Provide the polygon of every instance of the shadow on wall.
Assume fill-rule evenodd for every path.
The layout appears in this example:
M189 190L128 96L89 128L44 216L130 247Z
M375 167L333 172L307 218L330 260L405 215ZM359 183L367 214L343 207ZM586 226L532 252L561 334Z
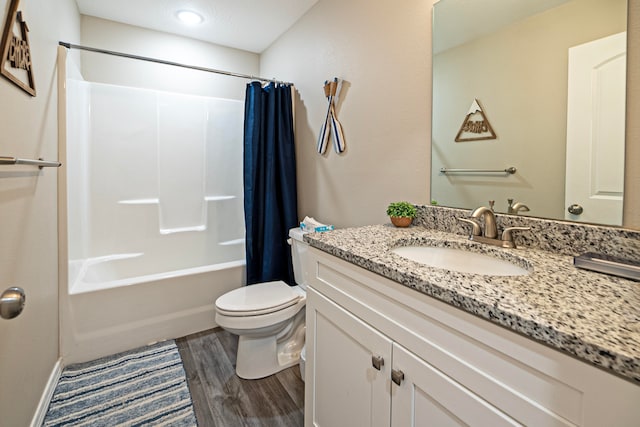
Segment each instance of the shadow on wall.
M295 113L295 130L296 152L296 168L298 195L298 215L301 216L300 221L305 215L312 216L318 211L319 205L319 200L317 192L300 191L305 188L318 188L317 167L316 162L311 161L313 156L316 155L315 146L302 145L306 141L314 141L318 136L314 137L314 133L309 123L308 112L298 90L294 91ZM308 165L304 170L299 166Z

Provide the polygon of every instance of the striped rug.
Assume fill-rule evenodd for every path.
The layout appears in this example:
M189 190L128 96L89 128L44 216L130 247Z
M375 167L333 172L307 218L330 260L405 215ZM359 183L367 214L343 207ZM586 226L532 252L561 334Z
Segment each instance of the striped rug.
M196 426L196 421L181 359L174 341L164 342L85 363L72 365L65 368L57 385L44 420L43 426Z

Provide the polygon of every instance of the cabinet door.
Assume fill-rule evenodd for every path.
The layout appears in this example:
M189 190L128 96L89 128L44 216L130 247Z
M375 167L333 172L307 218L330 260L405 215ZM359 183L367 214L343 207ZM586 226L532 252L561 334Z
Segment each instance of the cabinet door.
M402 372L404 376L400 386L393 382L391 391L392 397L392 427L423 426L435 426L439 427L458 426L491 426L520 425L518 423L446 375L398 344L393 343L393 369L394 373Z
M306 416L305 424L309 426L330 427L343 427L388 426L390 422L390 392L391 340L310 288L307 295L307 323ZM374 365L372 357L380 358L379 371Z

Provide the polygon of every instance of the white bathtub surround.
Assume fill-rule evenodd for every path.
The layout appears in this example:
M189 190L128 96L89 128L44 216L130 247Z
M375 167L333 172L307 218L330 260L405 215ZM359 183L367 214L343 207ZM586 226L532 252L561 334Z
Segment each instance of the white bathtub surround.
M209 113L206 98L188 97L162 94L158 96L157 141L158 181L160 234L169 234L174 232L206 230L206 216L207 208L205 188L207 127ZM167 173L162 171L173 171L177 169L180 173Z
M174 269L164 272L148 274L156 269L153 259L143 257L143 253L135 254L120 254L94 258L83 260L79 265L77 260L69 262L71 275L69 294L74 295L119 287L123 287L169 279L173 279L188 275L212 273L219 271L238 268L243 269L245 264L243 260L226 262L210 265L187 268Z
M242 194L242 153L243 105L242 101L189 95L82 81L68 78L66 82L66 119L61 119L64 130L60 150L65 166L61 179L63 200L62 219L61 281L68 284L61 297L61 352L65 364L89 360L166 339L174 338L215 327L212 304L219 295L245 284L244 235Z
M194 243L200 239L209 251L214 245L204 243L239 239L245 234L242 219L242 133L243 104L239 101L170 93L67 79L69 118L67 122L68 182L70 187L68 204L70 223L70 259L84 259L99 256L132 252L144 252L163 244L175 247L176 243L157 235L196 232L203 232ZM243 248L238 248L234 259L243 259Z

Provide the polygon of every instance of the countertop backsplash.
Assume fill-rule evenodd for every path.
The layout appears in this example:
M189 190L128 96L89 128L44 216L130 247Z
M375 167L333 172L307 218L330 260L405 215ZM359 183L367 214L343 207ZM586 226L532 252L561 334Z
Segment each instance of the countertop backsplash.
M496 221L500 231L505 227L518 226L532 227L527 231L517 231L513 233L515 243L518 246L547 251L561 255L575 256L588 252L592 252L635 260L640 260L640 231L611 226L597 225L548 219L535 218L522 215L514 215L495 213ZM421 227L463 235L470 235L470 227L457 219L458 217L468 218L472 210L435 206L426 206L416 205L417 215L414 219L413 224Z

